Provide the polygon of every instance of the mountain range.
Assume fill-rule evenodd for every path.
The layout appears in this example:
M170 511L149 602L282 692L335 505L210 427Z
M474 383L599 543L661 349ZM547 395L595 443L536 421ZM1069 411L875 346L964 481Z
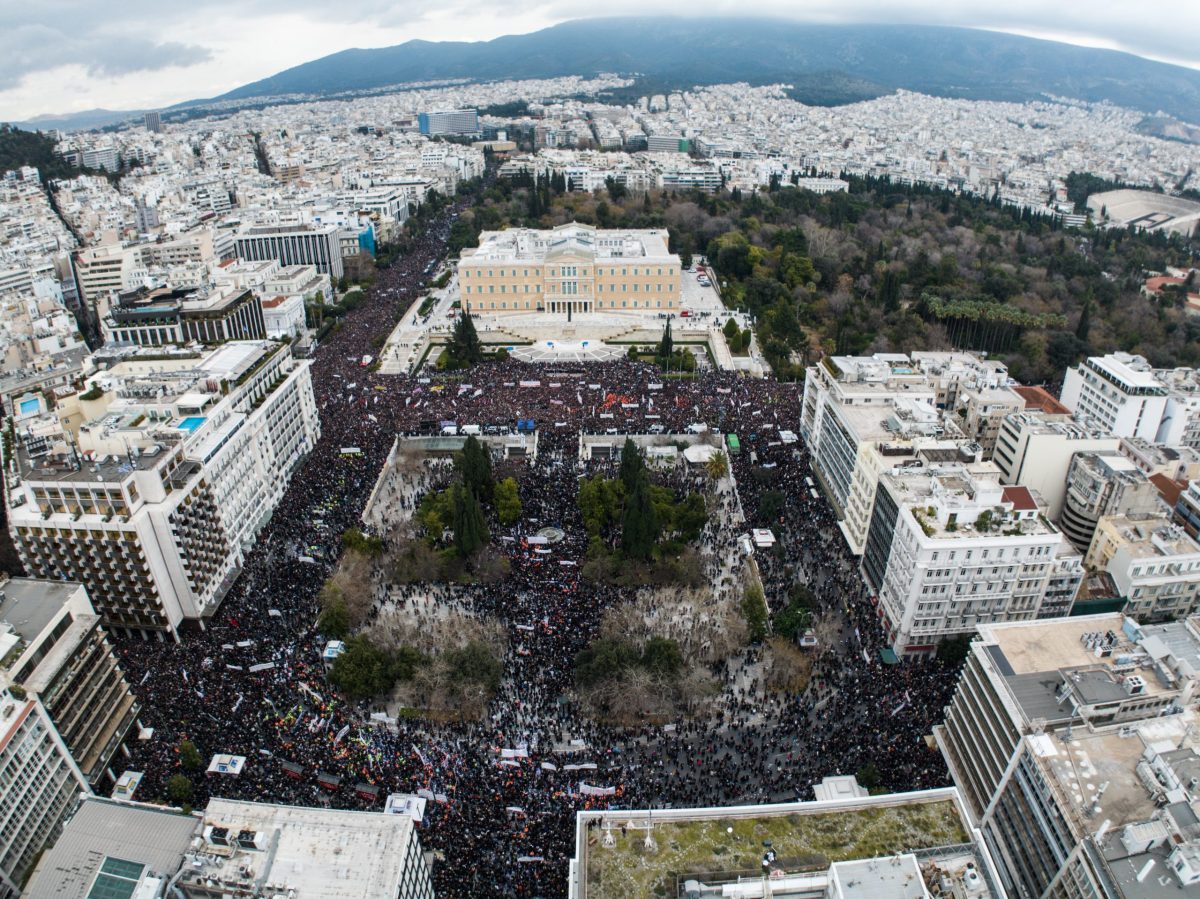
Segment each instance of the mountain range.
M188 101L165 110L167 117L197 115L219 102L222 107L259 105L268 97L351 95L405 83L460 79L483 81L618 73L636 78L629 90L609 92L608 99L626 103L641 95L721 82L789 83L792 98L813 105L838 105L877 97L899 89L965 99L1024 101L1057 97L1115 104L1200 125L1200 71L1149 60L1129 54L977 29L911 25L817 25L769 19L626 17L575 20L531 33L477 42L434 42L415 40L385 48L344 50L280 72L217 97ZM75 129L99 127L138 117L140 112L93 110L72 115L40 117L22 125L29 127ZM1176 136L1170 124L1158 128Z
M325 94L364 90L408 82L463 78L474 80L538 78L605 73L638 74L646 81L671 87L739 81L792 83L796 100L827 105L855 101L901 89L968 99L1025 101L1053 96L1110 103L1200 123L1200 72L1127 54L983 30L915 25L811 25L779 20L691 18L616 18L575 20L525 35L510 35L483 42L432 42L417 40L386 48L344 50L235 89L215 100L240 100L282 94Z

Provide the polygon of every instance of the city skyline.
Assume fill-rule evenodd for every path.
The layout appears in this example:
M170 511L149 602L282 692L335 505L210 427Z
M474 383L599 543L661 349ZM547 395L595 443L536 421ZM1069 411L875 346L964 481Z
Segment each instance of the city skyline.
M234 5L224 0L207 0L168 10L133 1L115 10L61 0L6 13L6 30L0 41L0 121L19 121L43 115L74 113L94 108L149 109L216 95L290 67L345 49L387 47L415 39L434 41L477 41L530 32L586 16L586 11L563 2L512 8L405 5L367 4L348 20L343 9L335 16L318 5L279 4L271 0ZM807 7L802 20L785 4L767 0L754 5L752 13L822 24L892 23L971 27L1124 52L1198 69L1200 57L1185 36L1200 28L1200 12L1174 7L1165 2L1109 4L1099 9L1074 2L1047 7L1023 1L998 9L965 4L949 7L916 0L899 5L865 1L846 6L823 2ZM649 6L618 3L605 8L608 15L686 14L678 4L660 3ZM715 16L745 13L745 7L721 2L707 5L703 12Z

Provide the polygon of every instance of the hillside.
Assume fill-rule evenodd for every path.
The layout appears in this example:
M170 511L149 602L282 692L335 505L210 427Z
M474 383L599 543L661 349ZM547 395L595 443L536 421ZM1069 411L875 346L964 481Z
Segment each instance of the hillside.
M0 173L26 166L36 167L44 180L75 177L80 174L80 169L71 166L53 152L57 143L54 138L41 132L21 130L9 125L0 125Z
M424 80L534 78L605 72L636 74L682 87L704 83L789 81L800 101L827 104L852 101L898 89L969 99L1026 100L1056 95L1166 113L1186 121L1200 120L1200 72L1121 53L980 30L923 26L830 26L757 19L612 18L573 21L526 35L511 35L479 43L411 41L388 48L345 50L284 71L215 99L226 100L299 93L326 94Z

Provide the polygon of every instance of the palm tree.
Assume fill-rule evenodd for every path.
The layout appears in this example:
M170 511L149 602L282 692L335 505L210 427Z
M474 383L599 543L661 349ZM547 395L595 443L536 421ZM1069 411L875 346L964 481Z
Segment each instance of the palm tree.
M724 477L728 472L728 459L725 453L718 451L711 456L705 464L705 468L710 480L717 481Z

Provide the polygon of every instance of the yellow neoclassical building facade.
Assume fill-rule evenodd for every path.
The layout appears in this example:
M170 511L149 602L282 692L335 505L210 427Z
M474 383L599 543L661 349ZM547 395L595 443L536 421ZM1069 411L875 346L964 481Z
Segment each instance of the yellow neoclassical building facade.
M478 248L463 250L457 267L462 307L474 314L494 314L536 312L560 313L568 318L579 313L632 312L641 313L678 312L681 286L681 263L678 255L669 252L667 230L602 230L573 222L551 230L513 229L481 233Z

